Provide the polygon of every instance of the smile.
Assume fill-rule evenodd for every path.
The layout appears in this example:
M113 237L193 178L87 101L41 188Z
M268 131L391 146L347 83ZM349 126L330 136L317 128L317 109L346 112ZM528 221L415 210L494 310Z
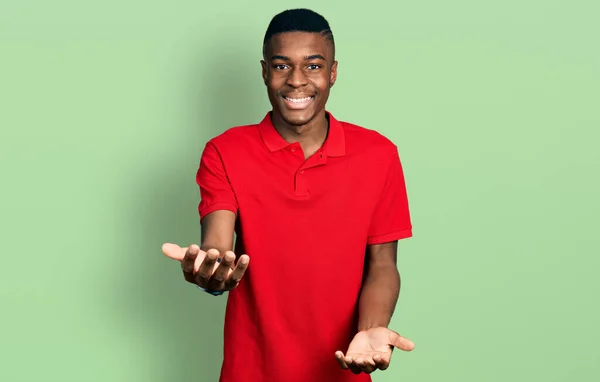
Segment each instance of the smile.
M312 99L314 97L310 96L312 97L296 98L284 97L287 101L295 103L301 103L306 102Z
M299 98L294 98L283 96L283 100L284 99L288 109L293 109L297 110L306 108L314 99L314 96L311 96Z

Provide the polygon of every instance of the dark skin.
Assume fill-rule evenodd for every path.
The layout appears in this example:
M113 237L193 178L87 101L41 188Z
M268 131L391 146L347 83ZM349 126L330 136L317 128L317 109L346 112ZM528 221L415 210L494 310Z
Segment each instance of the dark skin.
M317 33L290 32L274 36L264 51L264 57L261 61L262 75L272 107L272 121L279 134L289 143L299 142L307 159L320 148L326 139L328 128L325 107L331 89L336 82L338 62L334 58L334 50L332 42ZM294 108L285 98L299 99L308 97L312 98L304 107Z
M414 343L388 328L398 297L400 289L400 278L396 263L397 255L397 241L392 242L367 246L366 276L362 286L358 309L358 331L351 342L345 355L341 350L335 353L336 358L343 369L348 369L357 374L362 372L371 373L377 369L385 370L389 367L393 348L409 351L414 350Z
M187 247L181 247L175 244L167 243L163 244L162 249L163 253L173 259L180 261L183 274L186 281L199 286L209 291L228 291L234 289L242 278L249 264L250 258L245 253L237 258L233 251L233 240L236 216L232 211L219 210L209 214L201 220L201 245L191 245Z
M337 63L332 42L318 33L290 32L273 36L264 50L265 54L261 63L262 75L272 107L272 120L277 131L288 143L300 143L306 158L314 154L326 140L328 129L325 107L330 91L337 78ZM357 332L345 353L339 349L335 354L340 367L355 373L371 373L377 369L384 370L388 368L394 347L408 352L414 348L414 343L388 328L400 292L400 277L396 266L397 252L397 241L367 246L366 274L359 299ZM164 254L173 259L180 261L185 280L212 291L230 291L238 285L249 265L250 258L245 254L238 257L233 253L233 238L236 215L229 211L215 211L202 219L201 246L181 247L175 244L165 243L162 248Z

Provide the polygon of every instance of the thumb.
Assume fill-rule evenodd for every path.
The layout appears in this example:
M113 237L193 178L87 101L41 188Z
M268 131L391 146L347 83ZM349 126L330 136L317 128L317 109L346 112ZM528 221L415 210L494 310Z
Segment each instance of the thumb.
M164 254L168 257L175 260L182 261L184 257L187 250L187 247L181 247L175 244L169 243L164 243L161 248L163 253Z
M413 342L393 331L390 331L390 333L389 344L401 350L406 351L411 351L413 350L415 346Z

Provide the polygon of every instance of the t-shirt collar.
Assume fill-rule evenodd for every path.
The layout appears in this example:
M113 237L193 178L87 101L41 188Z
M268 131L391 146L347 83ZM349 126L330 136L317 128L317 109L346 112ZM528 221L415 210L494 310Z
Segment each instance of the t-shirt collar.
M330 157L345 156L345 143L344 130L342 125L330 112L326 111L329 121L329 128L328 135L323 147L323 153ZM287 147L291 144L284 140L274 127L271 117L271 112L268 112L258 126L261 137L267 148L272 152L278 151Z

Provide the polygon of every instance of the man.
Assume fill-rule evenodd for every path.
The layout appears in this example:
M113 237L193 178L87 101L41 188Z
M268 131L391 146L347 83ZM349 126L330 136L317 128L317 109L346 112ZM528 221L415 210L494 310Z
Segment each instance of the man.
M389 367L393 347L408 351L413 350L414 344L388 328L400 290L400 279L396 264L397 241L412 235L404 178L396 146L377 132L338 120L324 108L337 75L334 39L328 23L321 15L306 9L294 9L277 14L269 24L264 38L262 72L272 109L259 124L235 127L210 140L204 148L196 178L200 191L201 244L183 248L167 242L163 247L165 255L180 261L185 279L216 296L228 291L224 333L224 357L220 382L335 382L370 381L370 372ZM234 231L237 235L234 249Z

